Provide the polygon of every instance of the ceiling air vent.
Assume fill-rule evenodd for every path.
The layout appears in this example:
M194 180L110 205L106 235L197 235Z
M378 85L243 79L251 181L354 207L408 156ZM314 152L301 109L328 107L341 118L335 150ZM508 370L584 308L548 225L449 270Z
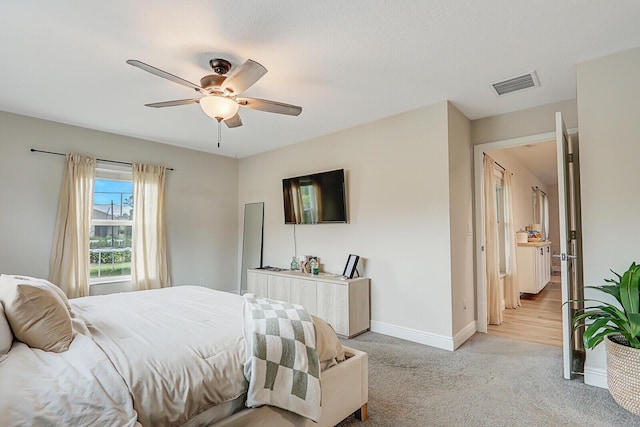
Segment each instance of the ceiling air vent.
M497 95L500 96L519 91L540 86L535 71L529 73L504 80L493 83L491 85Z

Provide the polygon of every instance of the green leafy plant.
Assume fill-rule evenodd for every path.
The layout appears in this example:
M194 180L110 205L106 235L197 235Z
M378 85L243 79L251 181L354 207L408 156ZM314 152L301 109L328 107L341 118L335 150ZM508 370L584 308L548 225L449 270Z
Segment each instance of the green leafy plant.
M640 266L633 262L627 271L621 275L611 270L617 276L612 279L605 279L608 285L584 287L598 290L614 297L623 309L612 304L598 300L586 299L580 301L598 302L598 304L578 311L573 318L574 330L584 326L584 343L587 348L592 349L602 342L606 336L618 334L622 335L631 347L640 349Z

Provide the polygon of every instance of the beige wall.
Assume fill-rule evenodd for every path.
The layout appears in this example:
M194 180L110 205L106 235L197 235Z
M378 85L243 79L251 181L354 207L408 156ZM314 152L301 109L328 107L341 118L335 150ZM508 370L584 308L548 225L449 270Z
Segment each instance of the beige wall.
M449 178L451 261L451 284L453 323L453 333L454 337L464 333L475 332L475 301L473 253L473 205L472 151L470 135L470 121L452 105L448 104ZM466 339L464 335L455 341L456 346Z
M611 276L609 269L621 272L640 258L637 241L640 200L636 195L640 176L638 161L640 157L640 79L640 47L631 50L579 64L577 68L578 111L580 123L580 166L582 209L584 268L584 281L587 286L604 284L603 279ZM588 351L585 369L585 381L597 382L598 373L606 369L604 346L599 346L594 352ZM585 297L601 297L600 293L586 293Z
M573 99L509 113L471 121L471 139L473 145L490 142L505 140L524 136L535 135L550 132L555 132L555 113L559 111L563 113L563 118L568 129L577 128L578 124L576 99Z
M448 102L437 104L315 139L241 160L240 166L238 212L249 202L265 202L264 265L287 267L294 252L294 227L284 224L281 180L285 177L340 168L346 171L349 214L349 224L304 225L296 227L297 254L313 254L320 257L323 270L341 274L349 252L364 257L359 272L371 278L371 305L372 327L381 332L405 336L411 335L417 341L445 347L452 342L451 259L448 123ZM468 171L453 175L462 181L469 181L470 160L465 160ZM468 213L461 214L466 224Z
M48 276L48 266L64 164L64 157L29 152L30 148L61 152L76 152L101 158L160 164L164 164L176 170L168 173L166 184L166 215L170 265L174 284L198 284L202 278L205 285L219 289L237 289L238 278L237 261L237 224L238 164L237 160L171 146L8 113L0 111L0 223L2 227L0 251L0 272L25 274L42 277ZM103 293L107 290L128 290L130 285L126 283L111 286L101 285L92 289L92 293Z

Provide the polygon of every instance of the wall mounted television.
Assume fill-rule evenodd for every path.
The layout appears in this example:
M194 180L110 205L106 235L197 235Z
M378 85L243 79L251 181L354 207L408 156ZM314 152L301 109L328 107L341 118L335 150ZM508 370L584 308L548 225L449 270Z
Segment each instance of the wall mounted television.
M283 179L283 195L285 224L309 224L332 223L347 223L347 212L344 169L330 171Z

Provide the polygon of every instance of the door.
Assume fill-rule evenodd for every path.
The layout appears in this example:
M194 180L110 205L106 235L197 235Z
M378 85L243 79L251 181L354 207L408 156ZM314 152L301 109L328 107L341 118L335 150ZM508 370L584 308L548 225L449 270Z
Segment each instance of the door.
M582 290L582 278L581 265L579 257L581 251L580 234L579 183L577 139L570 140L560 112L556 116L556 136L558 163L558 192L560 251L561 269L562 314L563 340L563 374L565 379L570 379L576 363L574 351L580 348L581 337L574 338L572 321L575 310L581 308L565 302L580 297Z

